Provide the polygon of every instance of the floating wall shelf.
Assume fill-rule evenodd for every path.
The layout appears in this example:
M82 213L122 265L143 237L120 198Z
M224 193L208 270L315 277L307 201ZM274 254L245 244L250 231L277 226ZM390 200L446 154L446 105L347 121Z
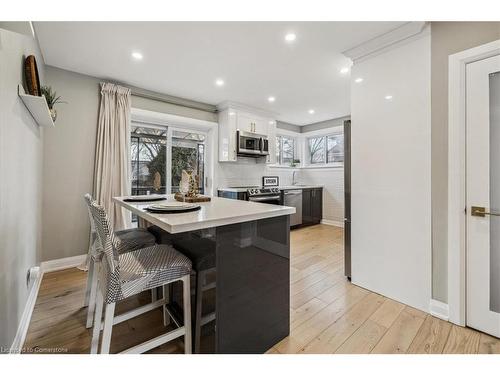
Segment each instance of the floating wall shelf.
M26 94L23 86L19 84L18 87L18 94L19 96L30 113L39 126L44 127L54 127L55 125L52 120L48 106L44 96L35 96Z

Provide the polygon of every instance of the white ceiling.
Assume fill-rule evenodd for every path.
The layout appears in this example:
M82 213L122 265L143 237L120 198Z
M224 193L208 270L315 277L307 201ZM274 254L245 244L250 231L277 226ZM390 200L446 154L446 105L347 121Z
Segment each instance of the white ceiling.
M397 27L404 22L35 22L34 25L45 61L49 65L105 79L115 80L145 89L211 104L217 104L226 100L231 100L278 113L277 119L299 125L308 124L350 114L350 74L343 75L338 72L342 67L350 65L350 61L341 52ZM294 43L285 43L284 37L289 31L298 35ZM131 58L132 51L140 51L144 57L142 61L136 61ZM213 83L219 77L225 81L224 87L218 87ZM270 95L276 97L276 101L270 104L267 99ZM315 110L314 116L308 113L309 108Z

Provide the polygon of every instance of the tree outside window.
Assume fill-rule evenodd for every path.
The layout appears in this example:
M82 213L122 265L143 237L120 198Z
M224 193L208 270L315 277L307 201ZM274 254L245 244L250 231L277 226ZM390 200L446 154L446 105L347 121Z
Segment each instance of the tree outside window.
M325 138L323 137L317 137L313 138L309 138L308 141L309 147L310 163L312 164L325 163L325 154L324 150L325 146Z
M295 157L295 152L296 142L295 138L284 136L276 136L276 163L282 165L289 165L293 164Z
M309 155L309 164L325 164L344 163L344 139L343 134L335 134L317 137L307 138Z

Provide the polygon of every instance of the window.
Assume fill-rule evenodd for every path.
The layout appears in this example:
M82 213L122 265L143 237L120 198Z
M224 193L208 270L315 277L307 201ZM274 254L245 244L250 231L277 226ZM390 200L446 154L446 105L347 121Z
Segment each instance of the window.
M309 159L309 164L335 164L344 162L344 139L343 134L333 134L324 136L307 138L307 140Z
M310 164L318 164L325 163L325 137L317 137L313 138L309 138L308 140L310 160Z
M133 122L131 128L131 175L132 195L175 193L179 191L179 187L183 170L192 170L198 178L199 193L204 194L205 160L205 135L200 133L180 130L170 130L165 126L158 126ZM171 148L167 147L169 133L171 136ZM168 165L172 167L167 171Z
M174 130L172 133L172 187L171 189L172 193L178 192L182 175L182 170L192 170L198 178L198 187L200 195L204 193L204 158L205 144L204 146L205 136L201 134Z
M295 157L296 151L295 152L296 146L296 139L292 137L286 136L276 136L276 163L282 165L290 165L294 164Z
M344 138L342 134L337 135L327 136L327 163L344 162Z
M132 179L131 183L132 189L132 195L143 195L149 192L162 194L166 193L166 165L167 157L166 153L167 135L167 128L154 127L145 127L140 125L138 126L132 126L131 135L131 169Z

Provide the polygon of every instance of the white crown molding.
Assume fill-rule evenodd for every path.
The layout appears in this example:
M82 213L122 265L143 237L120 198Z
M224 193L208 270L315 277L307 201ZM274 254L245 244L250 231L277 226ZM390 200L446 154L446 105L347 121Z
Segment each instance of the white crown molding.
M369 40L357 46L343 52L343 54L354 62L364 59L370 56L395 46L400 42L416 36L424 31L427 23L422 21L416 22L408 22L390 31Z
M258 108L249 106L241 103L230 101L225 101L218 104L217 107L218 111L222 111L230 108L236 110L244 111L259 115L264 117L275 118L278 116L278 113L271 111L265 110Z

